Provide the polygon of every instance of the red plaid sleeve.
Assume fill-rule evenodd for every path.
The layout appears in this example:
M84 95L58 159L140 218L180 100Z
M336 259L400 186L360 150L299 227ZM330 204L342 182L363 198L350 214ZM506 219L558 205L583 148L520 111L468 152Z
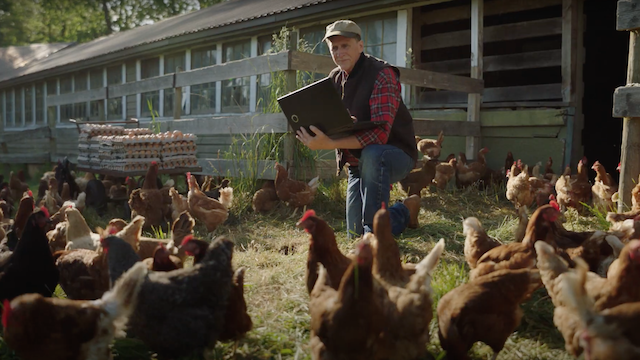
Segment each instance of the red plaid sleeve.
M398 76L392 68L386 67L379 73L374 86L373 92L369 101L371 117L371 121L384 121L385 124L370 130L364 130L355 134L357 138L363 147L370 144L386 144L395 117L400 104L401 94L401 85L398 80Z

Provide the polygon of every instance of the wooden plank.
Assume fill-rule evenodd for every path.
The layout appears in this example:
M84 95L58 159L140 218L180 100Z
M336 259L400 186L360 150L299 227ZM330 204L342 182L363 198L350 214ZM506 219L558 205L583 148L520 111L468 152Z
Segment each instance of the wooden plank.
M38 138L49 137L51 136L51 132L48 126L43 126L37 128L15 131L7 131L0 135L0 143L8 143Z
M474 79L483 79L483 59L484 25L484 0L471 0L471 63L470 76ZM468 96L467 122L476 122L479 126L480 120L480 109L483 97L479 94L470 94ZM475 136L470 135L466 137L466 156L473 159L479 149L480 139Z
M558 138L562 127L545 127L541 126L535 127L521 127L484 127L481 132L484 140L487 138Z
M483 91L483 103L492 102L520 101L537 100L561 99L561 84L544 84L540 85L520 86L493 88L488 88ZM432 91L421 93L419 103L422 104L429 104L466 103L468 100L466 94L458 92L444 91Z
M274 168L276 160L261 160L255 161L222 159L210 158L199 158L199 164L202 168L202 173L214 176L237 177L250 177L260 179L267 179L271 180L275 179L276 172ZM318 175L321 179L326 179L335 177L335 160L319 160L314 165L315 169L308 167L292 169L291 174L299 174L298 178L307 180Z
M276 113L274 114L249 114L222 116L215 116L204 118L174 120L170 121L161 122L161 131L169 131L178 130L199 135L247 134L260 133L283 133L287 132L288 123L283 113Z
M174 78L175 74L170 74L164 75L141 80L136 82L131 82L123 84L110 85L108 88L108 94L109 98L117 98L123 96L132 95L174 87Z
M283 140L283 155L285 164L284 165L286 169L289 169L293 164L296 146L296 142L298 142L296 135L287 121L287 133ZM289 93L297 89L297 70L287 70L284 72L285 80L285 92ZM289 54L290 64L293 64L293 56L298 47L299 35L299 31L291 31L287 48L290 52ZM322 60L326 62L326 57ZM293 66L288 67L293 69Z
M618 212L624 211L631 206L631 190L635 186L634 182L640 173L640 139L640 117L624 117L623 122L621 153L621 165L619 192L620 196L620 200L618 204ZM630 31L630 38L627 77L627 84L635 84L640 83L640 44L637 31ZM630 86L627 92L632 88Z
M562 25L562 57L561 61L562 81L562 95L563 101L574 103L576 95L576 77L578 48L576 39L578 35L577 10L577 0L563 0Z
M482 128L491 127L514 127L527 126L531 127L538 126L565 126L567 109L529 109L513 110L501 109L499 110L485 110L481 111L480 122ZM416 119L427 119L448 120L452 122L458 122L466 120L466 111L449 109L447 110L416 110L412 111L412 116Z
M640 118L640 84L630 84L626 86L616 88L613 99L613 112L612 116L617 118L626 117Z
M638 29L640 28L640 0L619 0L617 3L617 13L616 30L621 31L626 31Z
M176 79L175 86L181 87L186 86L213 82L237 78L247 77L253 75L268 73L285 70L289 67L288 62L288 54L286 51L275 54L243 59L182 72L176 74Z
M499 0L489 1L485 6L484 16L501 15L510 13L537 9L551 6L560 5L562 0L541 0L529 1ZM422 15L422 24L428 25L466 19L470 18L471 11L468 5L459 6L430 11Z
M423 87L456 91L467 93L482 93L484 86L484 82L480 79L474 79L467 77L447 74L424 70L400 68L401 76L401 82L408 85L413 85Z
M107 87L92 89L79 92L69 93L57 95L47 95L47 106L53 106L85 102L89 101L107 99Z
M96 174L100 174L109 175L117 177L136 176L142 176L147 174L147 170L134 171L130 171L124 172L111 170L101 169L94 169L80 166L76 166L76 171L90 172ZM198 167L183 168L165 169L159 169L157 174L183 174L187 172L199 173L202 172L202 167L198 166Z
M46 163L50 161L50 152L39 152L41 153L19 154L14 153L12 154L0 154L0 164L41 164Z
M523 22L486 27L484 30L484 43L532 38L537 37L562 34L562 18L551 18L549 19L535 20ZM454 32L442 33L423 37L421 42L422 50L429 50L459 46L470 45L471 30L463 30Z
M568 103L560 101L512 101L510 102L503 102L481 103L481 109L504 108L542 108L546 107L557 108L569 107ZM452 104L446 103L440 104L421 104L418 106L422 109L465 109L469 106L464 103L456 103Z
M331 57L326 55L320 55L295 51L291 53L289 70L306 71L324 74L329 74L336 66Z
M491 56L484 56L483 61L484 73L508 70L516 70L560 66L561 64L561 50L557 50L539 51L514 54ZM467 74L470 70L470 59L458 59L454 60L443 61L420 64L419 68L427 70L451 74Z
M448 136L480 136L481 134L479 122L456 121L442 120L438 120L418 119L414 118L414 126L415 134L421 136L437 136L441 130Z

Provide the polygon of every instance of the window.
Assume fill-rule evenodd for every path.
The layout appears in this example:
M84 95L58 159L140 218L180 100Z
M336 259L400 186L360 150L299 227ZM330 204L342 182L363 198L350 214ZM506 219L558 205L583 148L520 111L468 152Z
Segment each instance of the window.
M135 82L136 80L136 61L130 61L126 63L126 82Z
M90 89L96 89L104 87L103 82L103 70L101 69L95 69L90 71Z
M306 42L306 46L308 46L312 53L322 55L330 55L329 49L325 42L322 40L324 36L326 29L323 25L319 27L314 27L306 29L301 30L301 35L302 39Z
M73 114L73 105L71 104L66 104L64 105L60 105L60 122L63 123L68 123L69 119L74 118L72 114Z
M15 105L15 121L14 125L17 126L21 126L24 124L23 111L23 104L24 104L23 100L24 92L23 93L24 88L17 88L15 93L15 97L14 101Z
M273 100L270 93L271 75L270 73L257 75L257 82L256 111L262 112L266 112L266 109L269 109L272 101ZM272 43L273 35L267 35L258 38L258 56L270 53L273 45Z
M170 54L165 56L164 61L164 73L169 74L177 72L178 70L183 71L185 68L185 51L181 51L176 53ZM174 107L175 95L175 88L169 88L164 90L164 116L172 116Z
M56 95L57 91L57 80L55 79L50 79L52 80L47 80L47 96L54 95ZM48 118L50 122L53 118L57 120L57 115L56 106L48 106L47 109L47 118Z
M151 91L153 92L141 93L141 117L151 117L153 112L153 116L158 116L159 104L159 91ZM151 78L159 75L159 58L152 58L141 61L141 79Z
M250 77L245 77L224 81L222 84L222 112L248 112L249 108ZM223 62L226 62L248 58L251 56L251 40L231 43L223 45Z
M70 118L84 121L87 117L87 106L86 102L79 102L81 103L76 103L72 105L72 114Z
M79 92L87 90L87 72L83 72L79 73L74 74L74 88L73 92Z
M67 77L65 78L61 78L60 81L60 94L72 93L72 79L71 77Z
M35 88L36 106L36 124L44 124L44 117L45 119L44 113L45 109L44 108L44 83L39 83L41 84L36 84Z
M6 121L5 123L7 127L14 127L15 125L14 109L15 97L15 89L6 92L5 103L5 107Z
M121 84L122 82L122 66L120 65L116 65L107 68L107 85Z
M195 85L192 85L190 89L190 100L191 114L210 114L215 112L216 102L216 83L214 82ZM194 49L191 52L191 70L217 64L217 52L215 44L204 48Z
M103 100L92 100L94 101L90 101L89 114L89 120L92 121L97 121L102 120L103 116L100 114L104 112L104 104Z
M391 13L382 18L367 18L356 21L362 30L362 38L365 47L364 52L384 60L392 64L396 62L397 27L397 18L395 13Z
M24 86L24 118L23 125L29 125L33 124L33 102L34 98L33 89L31 85Z

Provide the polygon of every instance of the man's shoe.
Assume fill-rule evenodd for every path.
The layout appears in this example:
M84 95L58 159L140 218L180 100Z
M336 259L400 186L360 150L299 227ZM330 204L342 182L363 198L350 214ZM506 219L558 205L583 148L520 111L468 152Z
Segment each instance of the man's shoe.
M421 204L421 197L418 195L412 195L403 201L404 205L408 208L410 216L410 220L408 226L410 228L419 228L418 217L419 213Z

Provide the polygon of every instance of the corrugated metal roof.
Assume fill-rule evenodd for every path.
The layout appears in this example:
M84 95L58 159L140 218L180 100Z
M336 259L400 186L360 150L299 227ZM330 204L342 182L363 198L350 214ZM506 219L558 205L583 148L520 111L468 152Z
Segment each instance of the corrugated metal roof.
M247 21L329 2L335 2L340 0L233 0L220 3L204 9L162 20L153 24L138 27L134 29L99 38L89 42L70 47L30 66L6 73L0 71L0 82L34 73L124 50L130 48L178 36Z
M70 43L54 43L50 44L32 44L25 46L12 46L0 48L0 74L5 74L13 72L18 69L28 65L34 61L42 59L70 45Z

